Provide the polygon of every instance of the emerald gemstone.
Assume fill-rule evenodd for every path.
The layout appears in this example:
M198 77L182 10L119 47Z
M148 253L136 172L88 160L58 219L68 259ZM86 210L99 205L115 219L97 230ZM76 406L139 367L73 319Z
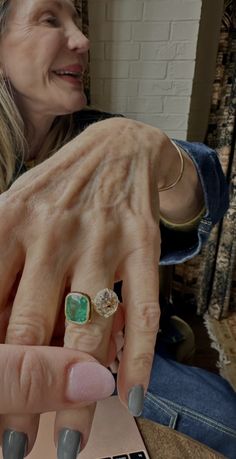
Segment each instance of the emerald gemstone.
M78 324L82 325L88 322L90 318L91 306L91 302L89 296L86 295L81 293L71 293L67 295L65 303L65 313L67 321Z

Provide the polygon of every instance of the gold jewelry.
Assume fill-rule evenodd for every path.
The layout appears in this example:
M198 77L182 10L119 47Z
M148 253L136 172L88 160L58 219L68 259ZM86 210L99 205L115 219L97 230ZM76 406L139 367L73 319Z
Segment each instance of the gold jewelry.
M174 223L168 220L160 214L160 222L165 226L170 229L178 231L189 231L195 228L196 228L206 212L205 205L198 213L196 216L189 220L185 222L181 223Z
M92 307L92 301L89 295L82 292L70 292L65 299L65 315L67 323L73 323L79 325L83 325L91 321Z
M118 307L119 303L118 297L114 291L110 289L106 288L97 293L93 300L91 298L88 294L81 292L71 292L66 296L65 301L65 315L67 323L73 323L78 325L82 325L86 324L91 321L91 318L93 310L97 312L101 317L107 318L113 315L116 311Z
M173 183L157 190L160 192L162 192L170 189L174 187L178 184L181 179L183 175L184 169L184 158L183 154L181 150L178 146L177 144L176 144L171 140L172 143L175 147L179 155L180 161L181 163L180 172L177 178Z

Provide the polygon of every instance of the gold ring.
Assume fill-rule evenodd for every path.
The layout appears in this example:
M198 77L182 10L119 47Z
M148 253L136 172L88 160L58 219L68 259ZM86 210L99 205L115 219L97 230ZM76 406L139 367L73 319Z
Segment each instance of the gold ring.
M65 299L65 313L66 321L70 323L78 324L79 325L83 325L91 321L92 307L92 302L90 296L82 292L70 292Z
M73 323L79 325L83 325L91 321L91 319L93 308L101 317L107 318L113 315L116 311L118 307L119 303L118 297L114 291L110 289L106 288L97 293L93 299L93 301L89 295L83 292L71 292L66 296L65 301L65 315L67 323Z

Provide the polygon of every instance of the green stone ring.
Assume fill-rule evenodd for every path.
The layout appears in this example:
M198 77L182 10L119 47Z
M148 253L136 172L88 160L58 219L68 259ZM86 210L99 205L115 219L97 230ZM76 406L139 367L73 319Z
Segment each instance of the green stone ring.
M110 289L106 288L97 293L95 297L91 300L90 296L82 292L71 292L66 296L65 303L65 316L67 322L72 323L79 325L83 325L91 321L92 310L96 311L98 315L107 318L113 315L116 311L118 307L119 303L118 297L114 291Z
M91 320L92 305L91 298L87 294L80 292L71 292L66 296L65 303L65 315L67 322L73 323L79 325L83 325L87 323Z

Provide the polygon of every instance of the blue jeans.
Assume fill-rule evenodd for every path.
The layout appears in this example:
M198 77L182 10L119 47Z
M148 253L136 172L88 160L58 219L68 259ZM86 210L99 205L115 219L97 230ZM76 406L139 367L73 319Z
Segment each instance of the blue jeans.
M149 388L145 400L144 408L142 416L160 424L165 425L189 436L205 444L229 458L236 459L236 394L229 384L224 379L219 376L199 368L187 366L166 358L156 355L154 361Z

